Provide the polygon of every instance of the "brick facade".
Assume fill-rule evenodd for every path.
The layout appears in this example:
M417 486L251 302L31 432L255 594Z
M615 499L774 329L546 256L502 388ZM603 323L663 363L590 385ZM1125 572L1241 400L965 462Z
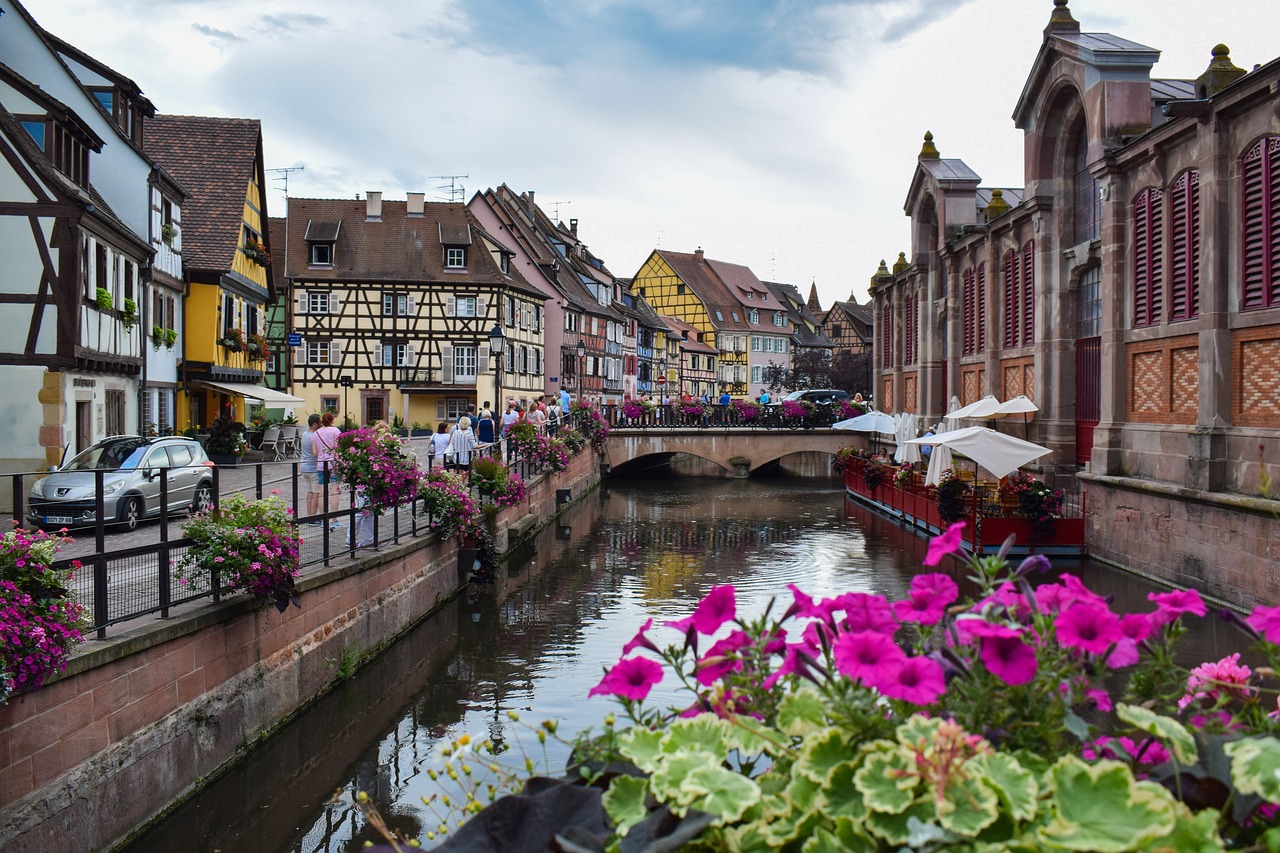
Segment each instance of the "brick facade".
M1195 336L1180 336L1130 344L1127 348L1127 394L1126 415L1128 420L1136 423L1191 424L1196 423L1199 382L1199 356L1198 341Z
M1232 332L1232 359L1241 368L1234 378L1231 390L1231 409L1234 422L1244 426L1280 428L1280 326L1265 326Z

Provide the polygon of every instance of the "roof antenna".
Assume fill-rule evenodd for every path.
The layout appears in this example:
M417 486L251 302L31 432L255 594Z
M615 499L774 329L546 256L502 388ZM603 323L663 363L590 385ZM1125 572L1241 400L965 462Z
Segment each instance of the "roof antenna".
M463 201L465 198L465 188L459 181L469 179L469 175L437 175L435 176L428 176L428 179L438 179L449 183L436 186L438 190L447 191L447 198L440 197L440 200L452 203Z
M567 205L572 204L572 201L553 201L543 203L553 207L552 217L553 221L558 224L560 219L559 210L561 205Z
M265 169L266 172L276 173L280 173L278 177L273 177L273 181L283 181L282 191L285 198L289 198L288 188L289 174L293 172L305 170L305 166L299 165L292 167L286 167L269 169Z

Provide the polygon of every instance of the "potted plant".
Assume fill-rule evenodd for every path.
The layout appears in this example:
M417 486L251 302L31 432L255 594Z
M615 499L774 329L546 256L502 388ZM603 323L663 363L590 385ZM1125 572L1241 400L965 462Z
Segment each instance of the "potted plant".
M864 484L868 490L874 492L877 487L882 484L886 471L886 465L880 459L872 457L868 459L863 469L863 478Z
M343 483L365 495L373 512L380 515L385 510L413 499L417 491L420 471L413 453L382 423L375 427L358 429L343 433L338 437L334 455L336 473Z
M164 223L161 227L161 238L163 243L168 246L172 246L173 243L176 236L176 227L171 223Z
M164 343L167 348L173 349L176 343L178 336L176 329L169 328L164 330Z
M112 309L113 305L113 301L111 293L105 288L99 287L96 290L93 302L99 310L107 311Z
M300 574L299 539L296 527L283 501L275 496L253 501L243 495L233 494L225 498L214 513L198 516L182 527L191 544L177 574L183 584L192 572L219 572L219 582L274 604L282 613L290 603L301 606L294 591L295 578Z
M271 258L264 244L260 241L254 238L248 238L243 248L243 252L250 260L259 265L265 267L271 264Z
M941 521L946 524L952 524L965 518L967 514L965 499L971 489L967 482L956 475L953 468L942 473L937 489L937 497L936 504Z
M247 336L246 347L250 356L257 359L265 359L270 349L270 345L268 340L265 335L255 333Z
M5 534L0 542L0 640L0 705L6 704L13 695L37 690L48 677L66 668L74 646L81 642L81 605L76 602L71 592L72 571L81 567L77 560L68 568L54 568L54 557L58 549L71 539L41 531L29 532L19 528Z
M126 329L131 329L137 325L139 319L137 303L133 299L125 298L123 305L123 311L121 317L122 322Z
M244 350L245 346L245 341L243 332L237 328L229 328L226 332L220 343L231 352L238 353Z
M151 338L154 348L158 351L166 341L166 331L161 325L154 325L151 334Z
M216 464L234 468L247 451L247 443L244 437L244 426L223 415L213 421L205 447L210 459Z

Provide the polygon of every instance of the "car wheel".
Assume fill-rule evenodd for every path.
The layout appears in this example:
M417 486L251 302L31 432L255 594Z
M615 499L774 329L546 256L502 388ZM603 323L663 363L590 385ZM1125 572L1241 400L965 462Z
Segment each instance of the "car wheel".
M119 513L119 524L125 531L133 531L137 529L144 515L144 508L141 498L135 496L126 498L122 501Z
M190 508L190 514L194 515L207 513L212 511L214 507L213 494L211 486L206 483L200 485L196 490L193 501Z

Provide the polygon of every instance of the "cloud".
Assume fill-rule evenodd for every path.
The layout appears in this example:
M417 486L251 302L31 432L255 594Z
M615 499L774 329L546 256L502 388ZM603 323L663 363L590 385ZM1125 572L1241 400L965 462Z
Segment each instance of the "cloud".
M263 15L261 19L261 25L255 28L259 31L270 34L292 34L308 29L326 27L331 24L330 19L317 15L302 13L289 13L287 14L277 14Z
M191 24L193 30L209 37L216 42L227 43L245 42L246 39L232 32L215 28L207 25L196 23Z

